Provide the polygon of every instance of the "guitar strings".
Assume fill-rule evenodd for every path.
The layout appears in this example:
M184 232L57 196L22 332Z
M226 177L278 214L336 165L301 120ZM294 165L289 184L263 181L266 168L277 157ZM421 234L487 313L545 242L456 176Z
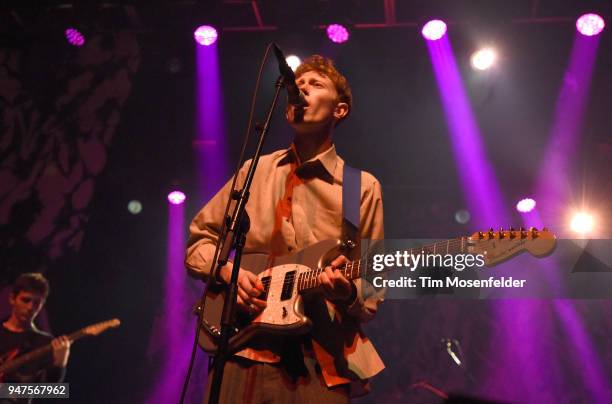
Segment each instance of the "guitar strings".
M418 251L423 253L428 252L435 252L437 244L447 246L447 253L454 252L454 248L449 247L463 247L464 243L467 243L468 239L453 239L451 240L445 241L417 248L412 249L409 251ZM297 279L298 285L310 282L317 283L316 286L302 288L301 290L309 289L318 286L318 281L318 277L324 270L324 268L319 267L316 269L312 269L312 270L299 273ZM355 260L347 263L340 267L335 268L346 273L347 269L354 270L356 268L348 268L349 265L357 266L358 274L361 270L361 262L365 261L367 266L369 260L364 258L364 259ZM268 291L271 286L277 286L281 284L286 284L284 276L283 278L273 279L268 282ZM359 276L354 279L368 274L372 267L369 266L364 268L366 269L365 274L359 274ZM306 280L305 276L309 276L311 280ZM264 278L268 276L273 276L267 274ZM314 275L315 272L319 272L318 274ZM392 268L396 270L401 268Z

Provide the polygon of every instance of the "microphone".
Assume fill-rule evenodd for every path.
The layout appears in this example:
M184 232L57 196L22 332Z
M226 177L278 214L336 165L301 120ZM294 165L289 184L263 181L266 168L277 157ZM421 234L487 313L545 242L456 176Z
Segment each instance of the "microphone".
M298 108L302 108L307 105L304 94L300 91L295 82L295 75L294 73L287 63L283 53L279 47L275 44L273 44L274 48L274 52L278 61L279 69L281 75L288 95L288 103Z

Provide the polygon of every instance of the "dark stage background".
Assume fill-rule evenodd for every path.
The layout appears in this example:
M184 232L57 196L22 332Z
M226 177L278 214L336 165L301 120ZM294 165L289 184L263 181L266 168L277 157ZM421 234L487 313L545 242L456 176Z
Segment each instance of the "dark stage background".
M156 401L149 398L168 359L152 337L156 329L174 327L172 323L163 324L168 216L167 192L179 186L187 195L185 214L186 225L204 203L197 170L196 117L196 64L192 32L198 24L238 25L245 11L227 12L228 1L186 5L170 2L132 5L140 12L141 26L135 28L123 10L74 7L69 14L86 22L87 42L81 49L68 46L62 36L62 12L50 1L34 8L3 2L0 56L0 106L1 110L0 171L0 280L5 287L21 272L44 270L53 288L41 321L57 335L112 317L122 318L121 328L73 345L67 378L73 402L94 403ZM455 212L466 207L434 74L420 26L432 15L450 18L449 36L484 143L509 211L534 186L551 127L557 99L575 35L574 18L588 9L610 17L610 4L602 2L465 1L397 2L397 20L419 22L413 27L354 29L344 45L331 44L322 30L311 29L325 6L328 14L345 12L348 19L370 22L384 19L381 1L340 2L339 12L327 2L288 2L284 13L269 2L257 2L277 23L277 31L220 32L218 50L224 102L227 159L234 167L246 125L249 104L259 61L268 42L275 41L287 52L305 56L316 52L332 57L351 84L355 102L350 119L339 127L334 142L345 160L374 174L383 184L387 238L449 238L482 230L454 221ZM416 385L423 380L443 390L459 394L519 402L580 402L612 397L611 385L603 385L598 392L588 380L594 367L608 383L612 370L609 343L612 330L612 303L606 300L566 300L582 321L583 340L567 332L553 300L471 301L421 299L384 302L376 319L366 327L388 368L374 380L372 393L358 402L436 401L434 394ZM602 33L580 137L567 177L575 192L596 203L600 212L610 212L612 141L610 110L612 103L612 44L608 29ZM470 53L483 42L496 44L502 58L492 72L475 73L469 65ZM269 151L288 146L292 136L279 108L265 150ZM272 61L266 69L256 117L261 120L272 94L276 68ZM440 342L444 337L460 340L466 369L456 367ZM513 19L532 16L539 17L568 17L567 21L516 23ZM589 344L593 356L586 365L575 355L579 344ZM490 226L520 225L521 217L516 213ZM138 216L128 212L127 203L134 198L142 202L143 210ZM517 317L510 325L497 320L499 307ZM516 338L519 329L530 329L530 338ZM203 380L191 380L197 390L203 390ZM202 286L194 280L187 297ZM18 24L10 11L16 11L24 21Z

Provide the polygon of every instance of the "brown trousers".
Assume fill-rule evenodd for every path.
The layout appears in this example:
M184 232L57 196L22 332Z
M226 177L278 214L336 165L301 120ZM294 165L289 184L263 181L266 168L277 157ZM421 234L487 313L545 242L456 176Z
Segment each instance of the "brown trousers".
M232 404L236 403L255 404L273 403L292 404L306 403L345 404L349 402L349 385L344 385L328 388L323 379L319 365L313 357L304 355L303 363L290 363L270 364L255 362L233 356L225 365L219 402L223 404ZM208 397L212 375L212 370L208 382L208 387L204 403L208 403Z

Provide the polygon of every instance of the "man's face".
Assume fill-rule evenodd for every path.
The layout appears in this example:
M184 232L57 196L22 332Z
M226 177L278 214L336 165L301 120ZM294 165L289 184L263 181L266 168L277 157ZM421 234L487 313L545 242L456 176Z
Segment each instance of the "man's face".
M19 322L25 325L30 324L38 314L44 304L45 301L42 295L35 292L21 291L16 295L10 295L9 302L12 308L12 312Z
M327 127L337 119L343 116L342 107L348 112L348 108L347 104L338 102L338 94L334 84L330 78L315 71L307 71L296 79L296 83L299 88L304 94L307 105L301 114L294 106L289 106L287 110L287 118L289 122L296 130L312 128L314 129L318 128Z

